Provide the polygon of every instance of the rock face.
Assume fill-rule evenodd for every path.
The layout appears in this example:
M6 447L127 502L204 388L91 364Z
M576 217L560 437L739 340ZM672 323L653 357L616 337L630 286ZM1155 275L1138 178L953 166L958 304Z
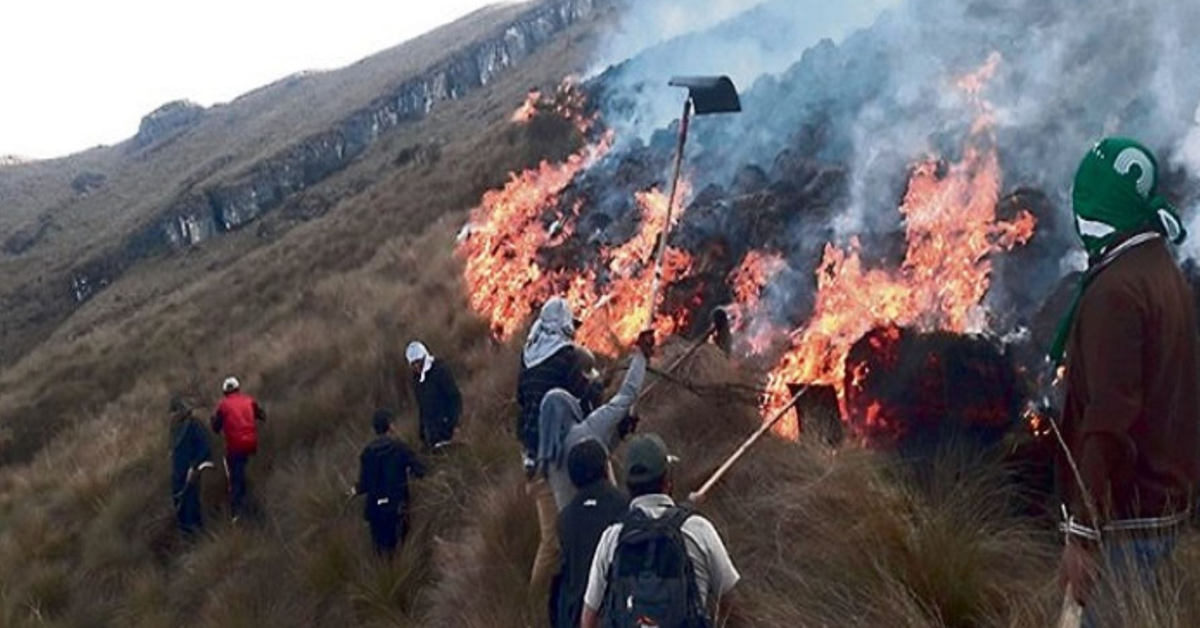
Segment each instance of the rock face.
M131 262L150 254L190 247L219 234L243 227L295 195L344 168L395 127L422 119L439 103L457 100L493 82L496 78L524 60L564 30L595 15L600 8L616 0L556 0L529 10L504 28L403 84L335 124L331 129L307 137L254 165L233 180L207 188L187 191L166 206L157 219L132 236L114 258L79 266L71 289L77 303L87 299ZM194 124L203 114L202 107L181 101L165 105L144 118L135 141L139 146L157 142ZM94 276L97 270L109 275Z
M193 102L185 100L176 100L163 105L144 117L140 124L138 133L134 136L134 142L137 147L145 147L162 140L197 123L203 116L205 111L203 107Z

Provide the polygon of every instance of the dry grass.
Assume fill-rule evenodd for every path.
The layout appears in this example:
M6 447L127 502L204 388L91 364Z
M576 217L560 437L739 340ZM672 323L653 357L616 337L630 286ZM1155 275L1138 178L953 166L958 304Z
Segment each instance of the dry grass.
M383 247L361 268L314 284L304 313L272 321L269 333L232 339L227 357L273 412L251 474L263 515L235 528L213 517L209 531L192 545L181 543L173 531L166 490L163 401L191 372L179 365L148 375L57 438L27 466L6 468L0 476L0 560L6 566L0 590L0 616L6 626L542 626L545 600L528 597L524 584L536 545L536 527L508 430L516 351L494 345L460 302L448 224ZM744 578L732 626L1042 627L1057 607L1054 573L1057 538L1042 525L1019 517L1022 496L999 463L951 454L917 469L876 453L849 448L837 452L772 439L762 443L703 506L725 536ZM432 476L415 484L412 536L391 565L372 558L356 505L347 507L342 494L353 476L357 450L368 438L366 419L376 403L403 408L401 428L412 439L411 402L398 382L397 349L410 336L422 336L460 372L469 408L461 448L434 460ZM705 398L665 385L644 405L645 429L661 432L681 454L678 493L694 486L756 423L754 410L732 396L715 394L723 384L745 380L714 351L703 351L686 370ZM1189 539L1161 597L1141 596L1121 607L1126 626L1188 626L1200 615L1195 574L1200 573L1200 545ZM409 264L411 281L397 283L389 270Z

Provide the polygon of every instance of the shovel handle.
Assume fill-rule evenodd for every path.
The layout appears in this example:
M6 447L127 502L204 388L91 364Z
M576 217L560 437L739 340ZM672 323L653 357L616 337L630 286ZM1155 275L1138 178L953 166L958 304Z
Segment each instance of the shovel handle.
M674 171L670 194L668 200L666 221L659 241L655 264L649 309L648 327L652 327L662 281L663 270L668 238L672 225L671 221L680 179L685 147L688 136L693 103L690 96L685 100L674 167Z
M809 388L805 386L783 407L778 410L771 418L766 421L752 434L742 444L708 479L700 488L689 495L689 501L693 503L699 503L704 500L707 494L764 434L771 429L794 407L807 392Z

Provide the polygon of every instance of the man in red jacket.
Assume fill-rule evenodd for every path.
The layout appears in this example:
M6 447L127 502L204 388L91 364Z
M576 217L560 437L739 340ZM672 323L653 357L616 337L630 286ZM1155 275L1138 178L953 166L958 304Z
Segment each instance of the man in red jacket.
M257 421L266 422L266 413L253 398L240 391L240 384L236 377L228 377L224 382L222 388L224 396L211 419L212 428L216 433L224 435L226 453L225 460L229 489L231 518L236 522L243 512L246 493L246 469L249 458L258 451Z

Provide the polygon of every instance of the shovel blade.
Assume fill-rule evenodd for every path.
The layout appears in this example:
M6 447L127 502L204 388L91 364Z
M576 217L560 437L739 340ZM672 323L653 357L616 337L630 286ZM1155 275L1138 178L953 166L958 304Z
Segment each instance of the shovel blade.
M696 115L704 115L720 113L736 113L742 110L739 96L736 87L730 78L726 76L692 76L688 77L675 77L669 82L670 86L688 89Z

